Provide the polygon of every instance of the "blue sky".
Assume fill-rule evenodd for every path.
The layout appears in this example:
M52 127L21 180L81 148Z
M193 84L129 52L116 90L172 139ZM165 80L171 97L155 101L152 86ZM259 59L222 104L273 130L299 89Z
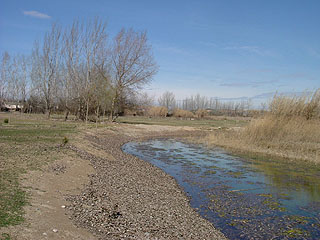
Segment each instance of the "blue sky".
M144 30L148 32L149 41L152 45L155 58L160 67L159 71L151 85L147 87L147 91L157 97L166 90L173 91L178 99L197 93L211 97L222 97L229 98L245 96L249 97L272 92L292 92L311 91L320 87L320 1L271 0L266 1L225 0L217 1L213 0L183 1L120 0L114 1L104 0L79 0L75 1L59 0L52 1L38 0L19 1L13 0L1 0L0 15L0 53L7 51L12 54L19 53L29 54L33 45L33 41L41 38L53 22L57 22L63 25L70 25L75 18L85 19L97 16L108 21L108 32L111 38L123 27L131 27L137 30Z

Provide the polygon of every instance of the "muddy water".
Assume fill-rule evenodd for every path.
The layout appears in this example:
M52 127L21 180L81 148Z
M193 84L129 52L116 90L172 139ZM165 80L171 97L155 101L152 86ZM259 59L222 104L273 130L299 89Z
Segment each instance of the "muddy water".
M208 149L200 145L194 145L167 139L165 140L153 140L145 142L131 142L124 145L123 150L155 165L174 177L183 188L190 199L191 206L195 208L202 216L210 221L229 238L234 239L320 239L320 169L314 166L301 166L291 163L280 161L273 161L266 159L246 159L230 155L220 149Z

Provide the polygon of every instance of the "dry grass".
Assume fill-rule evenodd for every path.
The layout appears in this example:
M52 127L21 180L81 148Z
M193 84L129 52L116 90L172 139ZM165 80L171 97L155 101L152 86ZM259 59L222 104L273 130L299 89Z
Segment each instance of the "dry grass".
M204 109L201 109L197 110L195 114L196 114L197 118L203 118L207 116L208 116L208 112Z
M320 89L319 89L310 94L304 94L304 96L296 96L292 97L280 96L274 96L273 100L269 106L271 114L277 118L288 117L301 117L307 120L314 119L320 119Z
M168 114L168 109L165 107L158 106L160 107L155 106L153 107L151 107L148 112L148 116L155 117L166 117Z
M300 159L320 163L320 93L318 89L312 95L300 97L293 97L275 96L270 105L270 111L258 118L253 120L244 129L236 129L228 131L220 131L210 136L208 140L209 144L214 144L230 148L235 150L253 153L263 153L269 155L293 159Z
M173 113L174 118L175 117L182 118L193 118L194 116L195 115L191 112L186 110L180 109L175 109Z

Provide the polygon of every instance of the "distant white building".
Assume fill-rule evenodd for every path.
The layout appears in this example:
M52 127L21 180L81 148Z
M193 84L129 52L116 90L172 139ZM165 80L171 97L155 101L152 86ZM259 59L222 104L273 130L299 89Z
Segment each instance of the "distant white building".
M17 111L22 109L23 107L23 105L13 104L4 104L4 107L3 105L4 110L9 111Z

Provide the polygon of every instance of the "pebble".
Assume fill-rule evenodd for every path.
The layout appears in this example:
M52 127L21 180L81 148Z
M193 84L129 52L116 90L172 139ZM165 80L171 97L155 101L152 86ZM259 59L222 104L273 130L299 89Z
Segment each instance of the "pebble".
M215 229L211 223L204 219L190 207L189 200L173 178L149 163L122 152L121 147L124 143L139 139L123 135L119 132L110 131L97 136L89 135L84 137L94 149L105 151L107 156L113 155L113 160L96 156L72 145L68 147L76 152L79 157L90 161L96 172L90 175L90 182L79 195L71 195L67 197L67 213L77 226L86 228L100 239L140 239L146 237L152 239L181 239L181 235L185 239L225 239L222 233ZM151 133L148 137L159 137ZM169 133L163 132L165 137Z

